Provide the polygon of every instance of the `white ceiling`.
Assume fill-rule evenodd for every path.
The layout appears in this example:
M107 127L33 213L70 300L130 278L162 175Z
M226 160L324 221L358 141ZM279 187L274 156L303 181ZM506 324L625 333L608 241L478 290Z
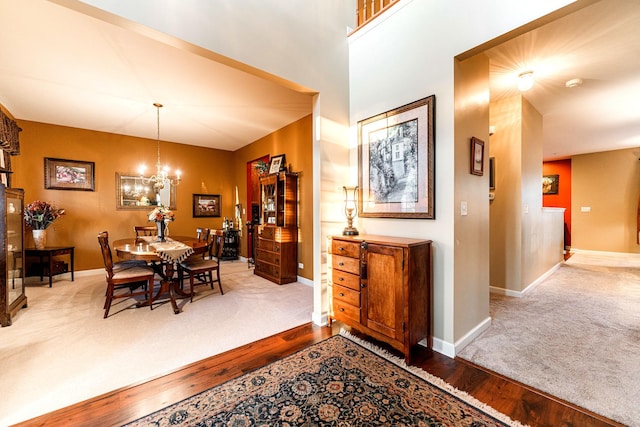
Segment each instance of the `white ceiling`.
M167 141L231 150L235 150L311 113L311 96L308 91L296 91L273 82L157 40L43 0L2 1L0 51L0 103L19 119L155 139L157 135L155 101L165 104L160 113L160 139ZM491 99L515 94L515 76L524 69L534 69L536 84L525 96L543 116L544 159L561 158L576 154L640 146L640 109L636 106L640 88L640 0L603 0L598 3L487 51L491 61ZM577 77L584 79L581 87L565 89L564 81Z
M491 99L520 93L516 89L516 77L521 71L534 70L535 85L523 95L543 116L543 156L545 160L563 158L573 155L640 146L640 109L638 103L640 92L640 0L603 0L487 51L490 61ZM581 78L584 84L574 88L565 87L566 80Z
M230 150L235 150L311 113L311 96L307 93L301 93L201 56L160 42L130 30L96 19L45 0L2 0L0 23L3 35L0 40L0 102L18 119L155 139L157 135L157 112L153 102L164 104L160 112L160 140Z

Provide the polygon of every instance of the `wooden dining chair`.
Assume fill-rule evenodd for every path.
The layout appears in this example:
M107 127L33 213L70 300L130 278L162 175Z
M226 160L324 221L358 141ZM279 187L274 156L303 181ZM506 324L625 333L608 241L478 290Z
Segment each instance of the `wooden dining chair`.
M144 236L156 236L157 234L157 226L153 225L155 226L134 226L134 229L136 238L138 238Z
M122 298L128 298L138 296L146 296L152 310L154 283L154 270L146 265L142 265L138 262L132 262L124 261L114 264L108 240L108 231L99 232L98 238L103 258L106 274L107 287L104 308L104 318L108 317L109 312L113 299ZM129 289L128 293L115 292L122 289ZM135 290L141 287L143 290Z
M208 258L190 258L178 264L178 280L181 285L188 276L190 287L190 295L191 301L193 301L194 291L194 286L199 285L210 284L211 289L214 289L214 283L218 283L221 295L224 294L220 278L220 261L222 253L223 241L222 243L223 235L214 234L213 237L205 247L194 249L194 254L208 254ZM213 272L216 271L216 279L213 279ZM216 247L216 253L213 252Z

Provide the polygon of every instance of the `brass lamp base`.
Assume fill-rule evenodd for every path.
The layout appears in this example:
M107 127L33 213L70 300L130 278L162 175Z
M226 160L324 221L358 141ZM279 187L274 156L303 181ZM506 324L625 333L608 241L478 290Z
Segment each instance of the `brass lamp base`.
M345 228L342 233L342 234L346 236L350 236L359 235L359 231L354 227L345 227Z

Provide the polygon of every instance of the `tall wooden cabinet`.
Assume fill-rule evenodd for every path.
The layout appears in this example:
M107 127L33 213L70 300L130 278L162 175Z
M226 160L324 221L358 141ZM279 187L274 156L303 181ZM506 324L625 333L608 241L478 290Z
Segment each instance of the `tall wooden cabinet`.
M12 317L22 308L27 307L27 299L25 294L24 277L24 247L23 240L24 232L23 209L23 190L7 188L0 183L0 326L8 326L12 324Z
M291 283L297 281L297 190L298 178L296 174L284 172L280 172L260 178L261 209L260 224L257 228L257 232L255 252L255 274L279 284Z
M361 332L390 345L404 354L405 360L409 362L411 348L425 338L428 348L432 347L431 328L431 241L414 239L367 235L359 236L332 236L331 241L331 297L332 305L331 318L342 322Z

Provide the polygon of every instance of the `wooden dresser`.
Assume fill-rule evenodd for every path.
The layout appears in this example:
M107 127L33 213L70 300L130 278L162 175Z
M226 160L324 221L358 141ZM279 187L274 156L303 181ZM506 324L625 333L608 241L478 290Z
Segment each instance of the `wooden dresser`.
M279 284L291 283L297 280L297 175L292 173L280 172L260 178L261 202L261 223L257 228L255 255L255 274Z
M338 320L353 328L378 340L387 343L404 354L405 360L409 362L411 349L421 340L426 339L428 348L432 348L431 323L431 241L383 236L362 235L358 236L332 236L330 249L331 263L331 297L332 307L330 319Z

